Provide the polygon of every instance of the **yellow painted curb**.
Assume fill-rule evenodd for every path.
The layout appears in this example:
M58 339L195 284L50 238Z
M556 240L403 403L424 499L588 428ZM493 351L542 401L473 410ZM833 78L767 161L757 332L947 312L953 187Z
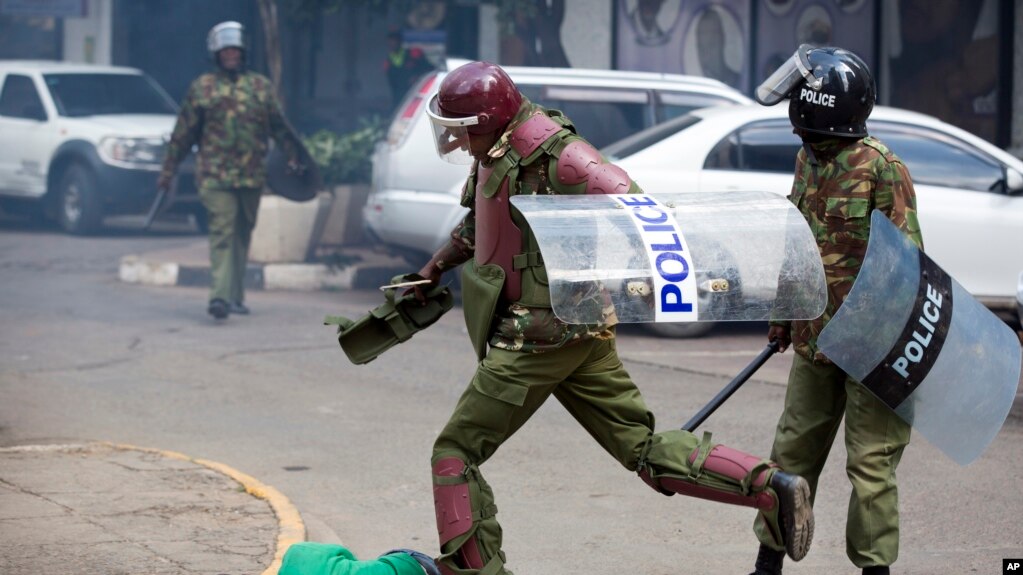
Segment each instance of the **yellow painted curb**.
M278 519L279 527L275 554L272 563L261 575L276 575L279 571L284 554L292 544L305 541L306 530L300 515L289 499L276 489L261 482L250 476L219 462L193 458L177 452L108 442L99 443L116 449L140 451L157 454L170 458L191 462L212 469L233 479L243 486L248 494L267 501Z

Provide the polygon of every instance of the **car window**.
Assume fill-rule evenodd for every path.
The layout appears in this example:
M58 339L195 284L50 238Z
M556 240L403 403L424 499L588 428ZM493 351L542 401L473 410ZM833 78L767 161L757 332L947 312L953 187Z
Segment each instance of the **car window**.
M653 145L673 135L698 123L701 119L694 115L686 115L651 127L616 142L602 149L602 154L613 160L622 159Z
M907 165L914 183L982 191L991 191L1004 177L1001 165L981 155L963 142L952 137L930 129L892 123L869 123L868 130L891 149Z
M560 110L575 124L577 131L593 145L599 148L639 131L653 123L649 92L641 90L611 89L593 87L520 85L519 88L530 100L545 107Z
M45 74L44 79L60 115L72 117L118 114L177 114L175 105L147 76L135 74L91 74Z
M41 100L31 78L27 76L10 74L6 78L0 96L0 116L38 120L46 120L47 116Z
M704 168L711 169L736 170L781 173L793 173L800 141L792 131L791 125L787 122L755 122L743 127L722 139L712 150L706 159Z
M664 121L683 116L696 109L722 105L734 105L735 101L725 98L701 94L661 91L656 92L658 104L657 115L659 121Z

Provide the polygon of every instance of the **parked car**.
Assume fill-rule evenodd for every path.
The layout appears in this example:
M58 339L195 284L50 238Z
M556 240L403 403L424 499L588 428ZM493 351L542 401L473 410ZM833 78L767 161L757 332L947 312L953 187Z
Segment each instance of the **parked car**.
M918 212L926 253L978 299L996 311L1013 311L1018 276L1023 267L1023 162L986 141L935 118L910 111L877 106L868 122L868 129L903 159L913 178L918 200ZM623 168L649 193L756 190L788 195L792 186L796 155L800 145L787 116L787 106L767 107L752 105L725 109L703 109L646 130L607 147L601 151ZM684 336L687 324L662 324L665 330L677 329Z
M12 211L33 211L56 219L64 230L73 233L88 233L100 227L105 216L121 214L146 214L156 197L156 181L177 113L177 105L155 81L137 69L43 61L0 61L0 207ZM196 197L191 160L182 170L171 211L195 214L199 228L205 227L206 213Z
M379 143L374 152L371 192L363 213L367 235L407 258L417 270L447 239L449 232L464 216L467 210L459 205L461 187L468 173L468 167L446 163L437 157L425 106L437 91L447 72L442 70L427 75L406 96L390 126L386 141ZM653 125L705 106L748 104L751 100L717 80L681 75L605 70L517 67L504 67L524 95L534 102L563 111L576 125L580 133L598 148ZM453 59L446 64L449 70L467 62Z

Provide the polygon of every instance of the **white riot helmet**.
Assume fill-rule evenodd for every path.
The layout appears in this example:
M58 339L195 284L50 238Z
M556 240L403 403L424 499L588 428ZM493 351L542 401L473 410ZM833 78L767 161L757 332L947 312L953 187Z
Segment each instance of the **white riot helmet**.
M216 55L219 51L229 47L234 47L245 51L244 32L244 27L239 22L233 21L226 21L218 24L209 31L207 38L207 46L210 56L215 59Z

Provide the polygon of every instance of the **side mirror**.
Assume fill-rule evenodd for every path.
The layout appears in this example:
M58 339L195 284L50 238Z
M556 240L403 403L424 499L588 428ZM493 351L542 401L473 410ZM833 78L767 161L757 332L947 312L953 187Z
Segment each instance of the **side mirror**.
M1023 174L1012 168L1006 168L1005 182L1006 184L1006 190L1009 195L1015 195L1023 193Z

